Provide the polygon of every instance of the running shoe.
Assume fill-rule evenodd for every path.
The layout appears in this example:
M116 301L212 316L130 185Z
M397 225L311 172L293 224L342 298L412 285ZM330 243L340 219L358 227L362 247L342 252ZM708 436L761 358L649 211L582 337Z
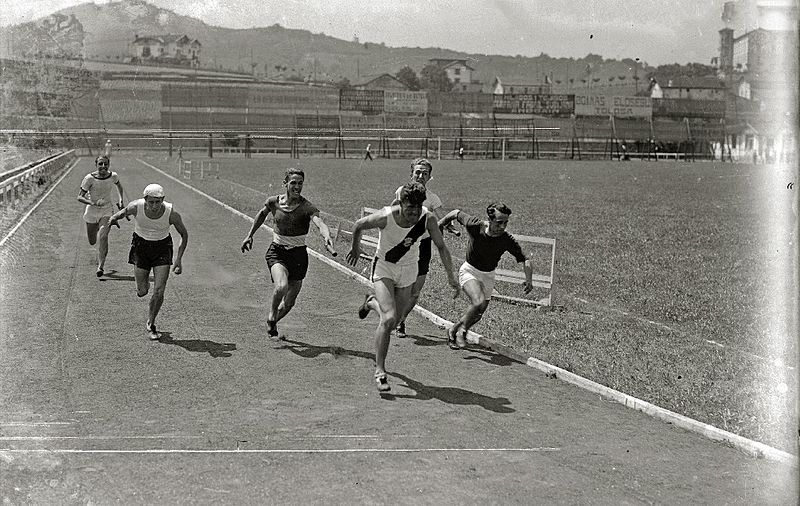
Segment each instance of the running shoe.
M448 341L448 345L450 348L454 350L458 350L459 348L457 344L456 336L451 332L455 329L452 327L446 331Z
M147 331L151 340L158 340L160 336L159 335L156 329L156 328L155 324L152 324L148 322L146 326Z
M267 320L268 330L268 335L273 338L278 336L277 323L278 322L274 321Z
M98 277L98 278L102 277L104 273L104 269L102 267L98 267L96 271L96 277Z
M391 388L388 382L387 376L385 372L375 371L375 379L377 386L378 392L388 392Z
M358 311L358 317L361 319L365 319L369 313L371 309L368 305L368 303L374 296L370 294L367 294L363 303L360 307Z
M466 331L461 332L457 333L455 337L458 348L462 349L466 348L467 344L466 337Z
M406 332L405 323L406 322L402 321L397 324L396 329L396 334L398 338L404 338L407 336Z

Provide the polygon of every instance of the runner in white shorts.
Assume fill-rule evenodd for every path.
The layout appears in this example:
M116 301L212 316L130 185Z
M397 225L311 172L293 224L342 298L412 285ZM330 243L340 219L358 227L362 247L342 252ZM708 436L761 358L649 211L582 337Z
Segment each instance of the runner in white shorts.
M88 174L83 178L77 200L86 205L83 218L86 223L86 228L89 244L93 246L97 243L97 264L96 277L101 277L104 273L104 266L108 251L109 218L115 211L114 203L116 202L118 209L123 207L124 192L117 173L110 170L110 162L108 156L102 155L95 159L96 171Z
M419 256L419 239L427 232L438 250L450 284L458 294L458 284L453 273L451 256L445 244L435 216L422 205L426 197L425 186L416 182L410 182L401 188L399 204L382 208L378 212L362 218L356 222L353 231L352 248L347 255L348 263L355 266L361 254L361 235L364 230L379 228L379 242L372 266L371 280L375 291L374 295L368 294L359 311L359 317L365 319L371 309L379 313L380 321L375 332L376 358L375 380L379 391L384 392L390 390L386 374L385 363L391 332L410 298L412 287L417 277L417 264Z
M429 268L432 250L430 237L426 232L420 240L418 267L416 278L414 282L409 302L399 315L396 330L396 335L401 338L406 336L406 329L405 322L406 318L418 301L422 289L425 283ZM426 187L426 198L422 205L433 213L437 219L443 218L446 213L440 198L426 186L432 178L432 165L430 161L424 158L417 158L411 162L411 181L420 183ZM402 185L395 191L395 198L392 204L398 204ZM461 234L452 227L446 230L456 235Z
M532 268L531 261L524 254L521 247L514 237L505 230L512 210L502 203L493 203L487 207L488 221L483 221L457 209L450 212L438 222L440 227L445 227L455 220L459 221L465 228L468 235L468 243L466 251L466 260L459 270L459 284L470 300L470 306L461 318L447 331L450 349L457 349L466 347L466 335L468 330L481 319L488 306L494 285L495 271L502 255L506 251L512 254L518 262L524 262L524 270L526 278L524 285L524 293L529 293L532 289Z

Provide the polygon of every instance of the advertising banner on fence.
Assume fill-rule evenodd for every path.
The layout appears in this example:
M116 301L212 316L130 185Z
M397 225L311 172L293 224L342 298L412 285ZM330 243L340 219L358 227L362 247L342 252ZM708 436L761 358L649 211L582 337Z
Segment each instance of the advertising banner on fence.
M719 119L725 117L726 107L726 102L719 100L672 99L663 98L665 99L653 99L653 116L675 118L680 119L685 117L692 118L704 118Z
M354 110L369 114L376 114L384 112L384 90L379 90L341 89L339 97L339 109L343 111L350 111Z
M574 95L559 94L513 94L509 95L493 95L493 111L497 113L520 114L529 114L547 116L568 116L574 113L575 106L575 99Z
M412 91L384 90L384 112L398 112L405 113L426 114L428 110L427 94L424 92Z
M575 94L575 114L578 116L613 116L619 118L648 118L652 116L652 100L650 97L628 96L613 96L597 95Z
M275 86L252 88L248 89L247 107L252 110L275 110L298 111L323 111L335 113L338 109L338 95L335 90L310 87L291 87Z

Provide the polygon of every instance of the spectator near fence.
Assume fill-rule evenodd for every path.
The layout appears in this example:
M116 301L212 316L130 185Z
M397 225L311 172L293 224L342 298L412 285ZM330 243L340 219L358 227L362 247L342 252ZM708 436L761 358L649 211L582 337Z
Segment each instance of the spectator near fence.
M372 161L374 159L373 158L371 154L371 144L367 144L365 151L365 153L364 160L370 159L368 160Z

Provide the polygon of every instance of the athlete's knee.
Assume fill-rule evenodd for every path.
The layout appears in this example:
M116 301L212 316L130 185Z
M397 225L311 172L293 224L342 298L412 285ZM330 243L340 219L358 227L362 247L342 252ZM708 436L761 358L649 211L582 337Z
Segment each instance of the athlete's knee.
M293 308L296 302L296 299L292 298L284 298L281 303L281 307L282 305L284 309L287 312Z
M274 293L283 297L287 294L289 287L288 283L284 282L279 282L274 284Z
M397 313L393 310L388 312L381 315L381 324L382 324L391 329L395 327L398 321L397 317Z
M165 285L158 285L153 287L153 297L156 298L162 298L164 297L165 289Z

